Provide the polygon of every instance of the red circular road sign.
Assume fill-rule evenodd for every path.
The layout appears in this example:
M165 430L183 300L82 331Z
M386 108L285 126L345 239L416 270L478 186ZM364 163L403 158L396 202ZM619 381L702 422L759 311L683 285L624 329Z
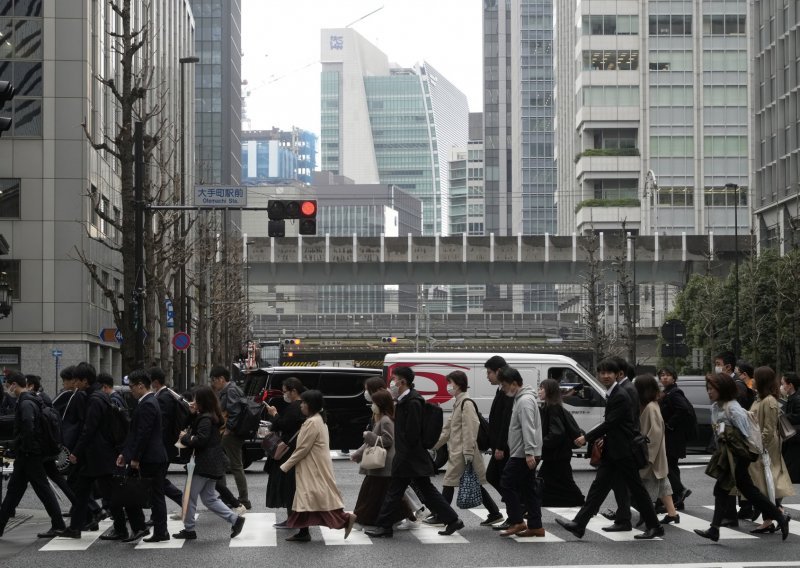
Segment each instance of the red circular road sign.
M172 340L172 344L175 349L182 351L188 349L191 344L191 340L189 335L184 332L178 332L173 336Z

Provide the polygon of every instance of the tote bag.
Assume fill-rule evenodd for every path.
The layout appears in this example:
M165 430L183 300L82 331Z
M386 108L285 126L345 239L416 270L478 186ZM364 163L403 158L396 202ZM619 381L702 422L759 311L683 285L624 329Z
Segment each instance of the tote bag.
M482 504L481 489L480 481L472 465L468 463L460 479L457 502L457 506L461 509L467 509L476 507Z
M387 453L383 446L382 438L378 437L375 444L365 449L363 453L360 465L365 470L381 469L385 467L386 457Z

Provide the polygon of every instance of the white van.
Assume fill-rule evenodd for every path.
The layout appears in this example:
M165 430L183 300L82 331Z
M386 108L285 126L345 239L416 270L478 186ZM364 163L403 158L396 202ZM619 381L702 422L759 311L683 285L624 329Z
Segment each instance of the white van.
M384 377L388 380L394 367L409 366L415 373L415 389L428 401L440 404L446 413L452 411L452 398L446 391L446 377L451 371L460 370L468 376L468 394L477 404L482 413L487 419L497 388L489 383L484 365L489 358L495 355L503 357L509 366L518 369L523 379L523 384L533 386L536 392L541 381L548 378L556 379L561 383L564 407L572 413L581 429L587 431L603 421L606 389L591 375L574 360L566 356L545 354L521 353L426 352L422 353L389 353L384 360Z

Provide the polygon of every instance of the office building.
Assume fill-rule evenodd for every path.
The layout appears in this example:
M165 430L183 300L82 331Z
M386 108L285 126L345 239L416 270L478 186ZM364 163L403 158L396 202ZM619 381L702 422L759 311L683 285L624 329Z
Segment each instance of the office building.
M242 168L241 181L243 185L257 185L271 183L282 183L293 181L308 184L312 183L312 174L316 168L316 134L294 127L291 131L284 131L274 128L266 131L242 131Z
M321 30L321 169L353 179L356 183L392 185L419 199L423 205L423 235L446 234L449 229L449 185L448 165L450 148L467 144L468 107L466 97L429 63L425 62L409 68L390 64L387 55L350 28Z

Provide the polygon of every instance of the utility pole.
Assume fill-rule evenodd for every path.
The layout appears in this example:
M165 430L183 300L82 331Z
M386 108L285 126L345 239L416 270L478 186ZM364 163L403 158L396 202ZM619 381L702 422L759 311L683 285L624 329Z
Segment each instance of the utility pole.
M739 301L739 258L738 235L738 218L739 196L739 188L738 184L732 183L725 184L726 189L735 190L734 223L734 235L735 239L734 248L735 259L734 268L734 287L735 333L733 349L736 359L740 356L740 324Z

